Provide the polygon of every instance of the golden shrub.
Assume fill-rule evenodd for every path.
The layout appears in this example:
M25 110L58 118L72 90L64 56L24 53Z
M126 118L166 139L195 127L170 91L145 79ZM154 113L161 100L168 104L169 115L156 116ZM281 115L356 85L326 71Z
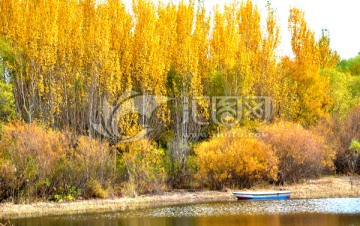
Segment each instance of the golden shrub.
M257 139L253 138L242 138L244 134L252 135L248 133L240 130L234 130L220 137L215 137L201 144L194 149L197 156L197 162L199 169L197 176L199 179L203 179L206 185L210 186L211 188L220 189L225 186L234 186L247 187L251 186L254 181L261 179L266 179L275 178L277 174L277 160L270 146L265 144Z

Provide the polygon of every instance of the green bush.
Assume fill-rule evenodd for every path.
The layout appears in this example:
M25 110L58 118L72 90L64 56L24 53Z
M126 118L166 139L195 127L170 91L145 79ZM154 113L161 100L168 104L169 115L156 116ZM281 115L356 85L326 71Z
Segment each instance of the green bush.
M12 90L12 85L4 81L1 75L0 76L0 124L3 122L8 122L16 118L15 101L14 96ZM2 69L0 64L0 72L2 72Z

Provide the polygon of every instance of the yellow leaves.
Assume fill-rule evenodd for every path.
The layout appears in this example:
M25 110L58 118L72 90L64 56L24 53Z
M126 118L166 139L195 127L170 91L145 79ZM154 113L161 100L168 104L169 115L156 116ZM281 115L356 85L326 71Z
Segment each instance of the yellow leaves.
M164 60L163 60L166 56L165 52L160 44L160 39L168 37L161 37L161 33L157 29L159 21L156 13L157 9L153 3L146 1L140 0L138 1L133 1L133 10L135 15L136 21L134 32L133 49L133 57L132 61L133 67L133 76L137 86L145 93L149 92L157 94L164 94L163 85L164 87L166 76L166 66Z
M339 61L340 61L340 57L337 53L336 51L332 51L330 48L330 39L328 31L326 29L322 31L322 36L319 41L318 43L319 49L320 65L322 69L323 69L330 68L328 69L334 68Z
M174 3L157 3L147 0L133 0L132 12L127 11L125 5L121 0L98 3L93 0L80 1L70 0L29 1L5 0L1 2L0 31L16 49L21 49L18 60L25 62L24 66L14 65L16 77L21 77L16 87L25 87L26 90L14 89L18 96L25 95L25 102L17 105L35 106L34 117L42 116L47 120L56 117L58 122L70 119L70 115L81 115L85 119L84 109L92 109L90 115L94 116L100 110L100 99L105 97L114 102L129 86L145 94L165 95L193 98L212 95L242 96L253 95L261 96L266 95L275 100L279 118L283 116L308 123L314 122L317 118L326 116L328 101L327 94L327 80L318 76L319 68L334 66L337 55L329 50L329 39L325 37L317 43L313 34L306 24L302 11L292 8L288 26L293 34L292 43L295 59L277 65L276 49L280 41L276 16L269 6L266 21L266 29L262 29L259 9L250 1L225 5L223 12L215 8L212 19L202 6L196 7L195 1ZM202 110L199 116L203 118L209 116L209 101L199 101L198 105ZM169 110L164 107L157 113L165 120ZM285 107L289 115L279 109ZM22 85L22 78L28 84ZM299 109L305 112L297 115ZM281 72L283 66L286 73ZM90 126L85 124L82 129Z
M297 103L290 101L288 105L296 109L297 115L289 116L305 125L312 124L316 122L320 118L327 116L331 101L329 95L329 79L325 77L320 77L320 69L323 64L327 64L329 56L329 39L323 37L320 42L316 42L314 33L308 28L303 11L296 8L290 9L289 25L289 29L292 34L292 39L291 43L295 59L287 62L288 76L292 79L296 88L296 93L298 98Z
M260 24L260 14L256 6L253 5L251 1L247 1L239 6L235 2L226 6L223 13L217 9L215 10L214 21L213 36L211 42L212 60L212 64L215 69L223 75L225 90L225 95L260 95L262 92L259 83L264 81L263 74L268 74L267 67L274 67L276 62L267 60L266 59L272 56L277 46L277 34L275 30L276 24L274 19L269 20L268 29L273 33L269 33L266 38L266 31L262 31ZM266 50L264 46L268 46Z
M277 160L270 146L254 138L245 138L241 136L246 135L250 137L251 133L243 130L235 129L228 134L226 133L219 137L215 137L208 141L202 143L194 149L197 158L197 162L199 167L198 178L207 179L207 183L211 186L216 186L217 183L224 185L228 183L240 186L247 186L257 179L264 178L275 178L277 171Z
M239 40L238 29L235 23L235 5L225 6L224 13L219 12L219 9L215 10L214 21L213 35L211 44L211 48L213 52L214 65L216 69L221 71L227 69L231 69L235 66L236 60L236 52L239 44L238 43Z
M127 168L129 176L129 181L135 189L135 192L143 193L156 191L163 188L165 183L166 176L165 165L165 153L163 149L159 149L156 144L152 143L147 140L138 140L138 141L131 143L127 145L121 144L122 148L128 150L123 154L123 158Z
M304 12L296 8L292 8L290 11L289 22L289 29L292 35L292 40L291 42L293 51L295 55L295 61L298 65L298 67L301 67L296 76L297 79L302 81L307 80L314 76L319 70L319 62L318 47L315 41L314 33L309 29L305 20Z

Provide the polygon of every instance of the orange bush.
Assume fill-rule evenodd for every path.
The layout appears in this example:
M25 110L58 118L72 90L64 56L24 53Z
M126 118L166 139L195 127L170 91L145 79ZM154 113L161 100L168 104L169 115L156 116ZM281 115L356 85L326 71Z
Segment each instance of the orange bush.
M330 146L336 153L335 163L336 171L339 173L350 173L349 161L351 161L351 152L349 149L352 141L356 140L360 140L360 105L359 105L351 110L350 110L347 116L342 116L334 117L330 119L321 121L317 126L313 128L313 131L322 136L326 139L326 141ZM358 167L357 171L360 172L360 167Z
M107 144L88 137L82 137L70 136L69 132L64 132L54 131L36 123L30 124L19 122L7 125L3 127L0 139L0 200L12 198L16 201L27 201L40 198L45 199L53 199L58 201L65 197L77 196L82 193L84 196L91 197L97 196L102 197L106 196L105 191L100 190L107 187L114 176L114 172L115 160Z
M13 194L14 194L18 197L23 196L24 191L26 190L27 198L35 198L38 196L43 196L50 192L50 187L51 183L49 181L55 169L56 162L60 155L64 157L69 147L65 138L61 133L47 129L34 123L31 125L19 122L13 124L9 124L3 127L3 133L1 137L0 152L7 163L3 167L7 165L14 170L13 176L15 181L12 185Z
M359 104L351 110L348 116L347 122L348 124L349 133L349 137L351 137L351 140L360 140L360 104Z
M201 144L194 149L197 156L197 162L199 169L197 176L199 179L212 188L220 189L224 186L234 186L247 187L251 186L254 181L261 179L271 179L276 178L277 172L277 159L272 150L270 145L263 144L263 142L253 138L242 138L241 136L245 134L244 131L238 130L232 130L229 134L225 134L220 137L215 137Z
M280 122L280 123L267 126L261 129L262 138L265 143L272 145L275 152L279 160L279 169L281 174L282 180L289 182L296 182L303 178L315 177L333 169L333 161L335 157L335 152L331 150L325 142L324 138L313 133L296 124L288 122Z
M12 197L14 193L18 183L17 182L16 173L15 169L11 163L12 162L3 158L5 157L0 155L0 201L8 199Z

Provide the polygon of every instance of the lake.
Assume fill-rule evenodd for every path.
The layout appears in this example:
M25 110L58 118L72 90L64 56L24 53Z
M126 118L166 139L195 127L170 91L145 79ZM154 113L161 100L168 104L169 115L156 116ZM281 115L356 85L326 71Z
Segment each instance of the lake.
M51 217L45 217L21 219L11 220L12 225L39 226L116 226L206 226L235 226L250 225L263 226L267 225L275 226L282 225L331 226L339 225L346 226L360 226L360 198L332 198L328 199L298 199L278 201L242 201L220 202L177 205L136 210L96 214L85 214Z

